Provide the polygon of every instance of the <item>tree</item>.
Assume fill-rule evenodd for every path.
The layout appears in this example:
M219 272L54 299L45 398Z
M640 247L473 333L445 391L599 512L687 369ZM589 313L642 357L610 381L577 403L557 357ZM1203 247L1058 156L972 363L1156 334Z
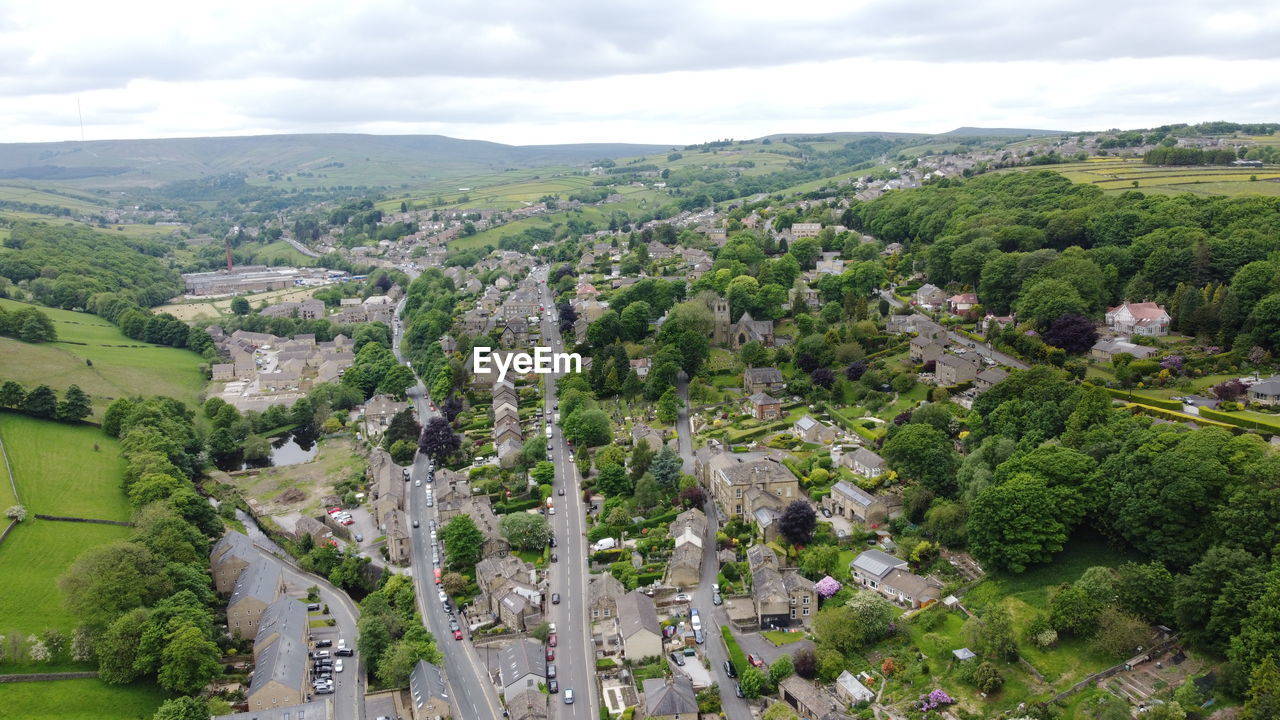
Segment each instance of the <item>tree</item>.
M23 405L25 397L25 391L22 385L14 381L10 380L0 385L0 407L15 409L20 409Z
M57 414L58 402L56 393L48 386L42 384L33 389L26 396L23 402L22 411L26 414L39 418L53 419Z
M901 475L915 480L938 495L953 496L956 490L955 473L955 454L949 438L931 425L911 423L898 428L884 444L882 452L889 466Z
M242 316L248 315L250 311L250 305L247 299L242 296L237 296L231 300L231 309L234 314Z
M739 683L744 696L750 699L758 698L767 690L768 684L768 680L762 671L755 667L751 666L744 669L740 674Z
M440 537L447 551L448 567L458 571L471 571L481 558L485 539L483 534L469 515L458 515L451 519L440 531Z
M997 605L990 608L982 618L978 633L978 646L981 654L985 657L996 660L1010 660L1016 657L1017 651L1014 634L1012 616L1005 605Z
M761 720L796 720L798 717L794 710L787 704L783 702L773 702L764 712L761 716Z
M151 720L207 720L210 716L210 709L208 703L201 698L186 696L165 700L153 716Z
M127 612L115 619L97 639L95 650L98 658L99 677L105 682L113 684L127 684L137 678L140 673L135 667L135 659L143 631L147 626L151 611L140 607Z
M601 467L596 482L596 488L607 498L629 496L634 489L634 485L621 466L611 463Z
M798 566L802 575L811 580L819 580L826 576L834 574L839 563L839 548L832 545L813 545L808 547L800 553Z
M435 416L428 421L419 440L419 449L425 454L432 458L437 464L441 464L460 449L461 442L459 436L453 432L447 420L439 416Z
M777 658L769 667L769 678L771 683L776 686L795 672L794 662L791 656L784 653Z
M447 594L452 595L457 595L465 591L468 581L466 577L456 572L443 573L441 580L442 586Z
M779 533L792 545L804 545L811 541L816 527L816 512L808 500L798 499L790 503L784 510L779 520Z
M674 388L670 388L662 394L658 401L656 410L657 418L660 422L670 425L675 423L681 404L680 398L677 396Z
M1174 579L1171 573L1157 561L1145 564L1127 562L1117 568L1114 586L1114 590L1118 606L1122 609L1137 615L1152 625L1168 622L1174 586Z
M1089 596L1081 586L1072 584L1060 586L1050 597L1049 620L1053 628L1061 632L1083 637L1093 630L1100 610L1100 601Z
M612 441L612 425L608 416L604 411L597 409L581 409L567 416L562 426L565 437L577 447L584 448L605 445Z
M683 466L683 462L677 453L665 445L650 466L650 471L656 481L670 492L678 486Z
M893 618L892 607L878 594L871 592L856 592L845 605L823 607L814 619L814 632L822 646L831 648L842 654L848 654L882 638L887 634Z
M157 678L161 687L176 693L193 694L199 691L222 672L219 662L221 654L217 644L208 639L198 627L188 625L174 632L168 639L162 654L162 660Z
M389 450L396 442L405 441L415 444L421 434L422 428L415 418L412 409L407 408L394 415L383 434L382 441L383 447Z
M640 514L645 514L663 504L665 493L652 474L645 473L636 483L633 495L636 509Z
M1016 307L1020 321L1024 320L1032 322L1035 326L1042 329L1048 327L1052 321L1065 315L1086 315L1088 306L1073 286L1064 280L1053 278L1045 278L1029 282L1021 291Z
M417 379L412 370L404 365L396 364L388 370L383 376L377 387L378 392L403 400L408 389L416 384Z
M817 657L813 648L806 647L800 649L794 654L793 659L794 670L796 674L803 678L811 680L816 677L817 671Z
M551 535L550 527L545 516L538 514L516 512L503 515L499 522L499 527L503 535L513 548L524 550L540 550L547 545Z
M1264 588L1252 600L1248 608L1248 616L1241 622L1239 633L1231 639L1229 656L1232 661L1245 668L1255 668L1270 656L1274 656L1280 646L1280 565L1266 576Z
M681 489L678 495L678 499L682 507L687 509L692 508L702 508L706 502L706 492L699 486L695 485Z
M555 467L552 462L543 460L538 462L530 472L530 478L539 485L545 485L554 483L555 473Z
M149 604L159 597L164 589L160 562L144 545L128 541L118 541L108 544L91 547L82 552L58 581L68 609L92 627L103 628L125 612Z
M971 509L967 525L970 549L983 564L1013 572L1023 572L1031 563L1046 562L1063 547L1067 538L1067 529L1059 520L1055 497L1042 478L1026 473L1019 473L1002 484L989 486L980 492Z
M1076 355L1088 352L1097 341L1098 335L1095 324L1085 316L1077 314L1067 314L1053 320L1043 337L1044 341L1050 345L1061 348L1069 354Z
M1280 716L1280 668L1277 664L1277 660L1273 655L1260 663L1251 673L1248 695L1242 715L1242 720L1272 720Z
M78 385L72 384L66 390L63 401L59 404L57 414L58 419L67 422L77 422L89 416L92 412L92 407L88 396L80 389Z
M1004 678L995 664L985 660L974 669L974 682L975 686L980 692L989 694L998 690L1003 686Z
M1096 629L1091 644L1097 650L1117 658L1131 656L1139 646L1147 646L1150 633L1148 625L1137 616L1109 606L1096 615Z

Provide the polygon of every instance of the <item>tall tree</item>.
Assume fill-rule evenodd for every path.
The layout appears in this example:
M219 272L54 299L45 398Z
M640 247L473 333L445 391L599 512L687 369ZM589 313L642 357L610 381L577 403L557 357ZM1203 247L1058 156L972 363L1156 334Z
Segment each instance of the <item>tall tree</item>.
M449 568L462 572L472 572L482 556L485 537L469 515L458 515L451 519L440 531L440 537L444 545Z
M812 540L816 524L816 513L810 502L804 499L797 499L788 504L779 518L779 532L790 544L798 546L807 544Z
M419 449L425 454L432 458L437 464L441 464L460 449L461 442L459 436L453 432L447 420L439 416L435 416L428 421L419 440Z

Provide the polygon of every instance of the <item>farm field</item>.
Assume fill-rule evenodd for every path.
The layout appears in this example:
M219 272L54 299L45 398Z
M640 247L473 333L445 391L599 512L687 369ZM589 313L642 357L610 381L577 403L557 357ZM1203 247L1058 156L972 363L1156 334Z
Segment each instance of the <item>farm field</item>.
M56 580L85 548L126 538L131 532L128 527L35 519L34 513L56 514L118 520L129 519L128 504L119 484L124 471L118 443L91 425L73 426L6 413L0 414L0 431L23 505L27 506L29 515L0 545L0 577L6 578L6 593L0 593L0 617L6 634L17 630L27 634L53 627L73 631L76 620L65 610Z
M74 679L49 682L0 683L0 707L14 709L15 714L5 716L30 720L144 720L151 718L166 696L158 686L145 683L136 683L125 686L110 685L98 679Z
M110 207L108 204L100 204L87 197L78 197L72 193L63 191L55 192L48 191L24 185L8 184L0 184L0 203L4 201L63 207L76 212L97 213Z
M172 303L152 308L156 313L168 313L185 322L190 322L200 318L215 320L230 313L231 297L217 299L188 301ZM268 291L261 293L243 295L252 307L264 306L281 302L300 301L311 297L318 288L303 288Z
M1139 189L1145 192L1168 193L1180 193L1187 192L1210 195L1244 195L1253 194L1280 196L1280 167L1238 168L1223 166L1152 166L1135 159L1105 158L1091 158L1088 162L1021 168L1012 171L1049 169L1063 175L1074 182L1092 184L1106 191L1122 192L1128 190Z
M189 404L197 403L207 380L200 368L203 359L191 351L145 344L127 338L114 326L102 319L89 314L39 307L55 322L59 341L52 343L28 344L9 338L0 338L0 365L5 379L12 379L29 388L42 383L61 391L74 383L91 396L96 415L102 413L113 399L134 394L171 396ZM0 298L0 305L10 311L24 307L23 303Z

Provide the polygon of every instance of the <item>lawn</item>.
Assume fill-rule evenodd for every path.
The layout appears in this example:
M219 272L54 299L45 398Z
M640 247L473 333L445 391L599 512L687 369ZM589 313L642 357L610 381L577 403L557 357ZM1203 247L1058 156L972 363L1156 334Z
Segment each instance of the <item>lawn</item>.
M145 683L136 683L125 686L111 685L96 679L74 679L46 682L0 683L0 707L9 708L4 714L10 718L26 720L147 720L152 716L165 698L164 692L156 686Z
M124 466L118 442L92 425L71 425L34 419L10 413L0 413L0 437L4 442L22 501L30 512L111 520L126 520L130 517L128 503L120 487Z
M118 444L93 426L71 426L0 412L0 431L22 500L31 514L0 545L0 577L5 578L5 591L0 596L0 633L41 631L52 626L71 632L76 621L65 609L55 581L85 548L125 538L132 532L129 527L41 520L34 517L35 512L112 519L128 519L128 506L119 484L123 473Z
M781 646L801 641L806 638L806 633L801 632L769 631L765 631L761 634L775 646Z
M1077 581L1086 569L1093 566L1103 566L1114 567L1128 561L1144 561L1140 556L1125 553L1111 548L1104 539L1096 535L1081 533L1069 540L1065 550L1054 557L1052 563L1035 566L1022 574L993 573L963 597L966 606L972 609L979 610L991 602L1007 597L1018 597L1031 606L1041 609L1046 608L1049 590L1057 585Z
M277 261L282 260L293 266L307 266L314 265L316 260L303 254L287 242L283 240L259 246L246 246L251 251L252 262L258 264L275 265Z
M194 405L207 382L200 368L202 359L192 351L140 343L125 337L116 327L93 315L38 307L55 322L59 342L30 344L10 338L0 338L0 367L3 378L17 381L29 389L39 384L47 384L59 391L74 383L91 396L96 414L102 413L113 399L134 394L170 396ZM0 305L10 311L27 307L22 303L0 298Z

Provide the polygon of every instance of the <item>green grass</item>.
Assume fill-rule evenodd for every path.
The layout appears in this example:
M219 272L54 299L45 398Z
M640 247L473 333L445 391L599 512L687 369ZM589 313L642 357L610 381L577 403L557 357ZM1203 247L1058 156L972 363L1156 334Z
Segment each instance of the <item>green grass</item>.
M128 520L129 506L119 484L124 472L124 462L120 455L119 443L92 425L72 425L40 420L10 413L0 413L0 430L23 504L32 512L113 520Z
M38 307L55 322L59 342L30 344L10 338L0 338L0 378L14 380L29 388L46 383L60 392L74 383L91 396L96 415L102 413L114 398L132 395L167 395L192 405L198 402L206 381L200 369L202 359L192 351L140 343L126 337L114 326L95 315ZM12 312L28 305L0 298L0 306Z
M724 640L730 660L733 664L736 671L739 676L749 665L745 655L728 627L721 625L721 632Z
M1128 561L1142 561L1142 557L1112 549L1103 538L1093 535L1079 534L1070 540L1064 550L1053 558L1052 562L1032 567L1021 575L998 572L990 574L984 581L967 593L964 598L966 606L976 610L1005 597L1017 596L1035 608L1046 609L1049 591L1060 584L1076 582L1087 568L1094 566L1114 567Z
M35 513L93 517L103 519L128 519L128 506L119 484L124 470L117 443L93 426L72 426L0 412L0 430L22 501L29 510L28 519L14 529L0 547L0 572L6 590L0 596L0 634L19 630L31 634L54 626L70 632L76 621L65 609L55 581L85 548L126 538L132 530L121 526L48 521L35 518ZM92 450L96 441L101 450Z
M802 632L765 631L761 634L775 646L781 646L801 641L806 638L806 634Z
M0 683L0 707L5 708L4 716L16 720L149 720L164 700L165 694L159 687L144 683L136 683L125 686L110 685L98 679L75 679L48 682Z
M289 265L298 266L307 266L315 264L315 259L305 255L283 240L259 246L248 246L252 253L252 263L272 265L281 260L286 261Z

